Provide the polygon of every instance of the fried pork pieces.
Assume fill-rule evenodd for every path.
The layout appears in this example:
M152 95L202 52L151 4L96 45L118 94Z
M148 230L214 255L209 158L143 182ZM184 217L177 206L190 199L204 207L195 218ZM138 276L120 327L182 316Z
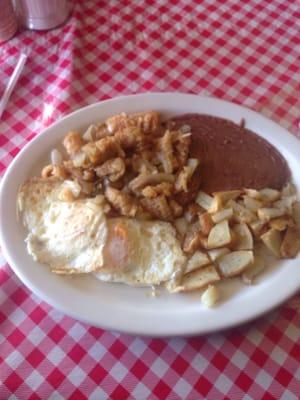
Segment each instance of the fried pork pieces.
M42 172L42 176L47 178L52 176L67 179L76 180L82 187L84 194L92 197L98 194L104 194L113 211L121 216L132 217L152 218L167 221L172 221L183 214L183 209L180 203L180 196L181 192L188 193L190 180L199 166L199 160L189 158L189 149L191 140L189 132L164 130L161 126L158 113L153 112L128 115L123 114L108 118L104 124L93 125L82 135L76 132L69 132L63 140L63 144L70 159L59 166L53 165L46 166Z

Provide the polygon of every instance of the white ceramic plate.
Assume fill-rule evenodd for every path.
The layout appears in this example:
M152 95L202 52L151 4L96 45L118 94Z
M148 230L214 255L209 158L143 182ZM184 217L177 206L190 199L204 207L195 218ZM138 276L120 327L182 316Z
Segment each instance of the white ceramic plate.
M82 129L91 123L124 111L128 113L153 109L159 111L168 116L190 112L205 113L227 118L237 122L244 118L247 127L271 142L281 152L288 162L296 184L300 189L300 142L284 129L257 113L237 105L216 99L177 93L150 93L117 98L92 105L75 112L52 125L28 144L17 156L8 169L2 182L0 198L1 243L5 257L15 272L27 287L52 306L73 317L99 327L135 334L154 336L166 336L202 334L230 327L257 317L278 305L291 296L300 288L300 276L299 259L284 261L275 266L269 267L254 286L244 286L236 279L222 286L222 302L215 309L206 309L201 305L199 293L171 295L163 292L157 298L150 297L150 288L134 288L119 284L102 283L92 276L62 277L51 273L47 267L34 262L27 253L24 241L25 233L16 219L16 196L19 185L39 171L40 167L48 162L50 151L59 144L67 131L75 129Z

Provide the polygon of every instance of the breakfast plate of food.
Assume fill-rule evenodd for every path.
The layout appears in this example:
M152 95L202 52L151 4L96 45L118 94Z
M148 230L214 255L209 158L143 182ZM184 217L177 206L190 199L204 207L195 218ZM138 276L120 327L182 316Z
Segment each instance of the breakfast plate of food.
M257 113L241 106L214 98L178 93L146 93L107 100L81 109L55 123L34 139L19 153L7 170L2 182L0 195L1 245L7 261L26 286L45 301L68 315L96 326L129 333L153 336L166 336L203 334L231 327L257 317L279 305L300 289L300 195L300 142L283 128Z

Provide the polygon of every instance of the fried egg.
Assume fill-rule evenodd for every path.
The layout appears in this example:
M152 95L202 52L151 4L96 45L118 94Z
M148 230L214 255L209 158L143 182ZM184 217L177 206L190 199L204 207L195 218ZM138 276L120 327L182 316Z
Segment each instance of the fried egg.
M22 212L23 222L29 233L26 239L28 253L37 261L49 265L53 272L66 274L75 273L92 272L103 265L103 250L106 240L107 232L106 219L99 198L89 199L78 199L71 202L59 200L60 194L68 183L49 179L45 180L37 178L29 181L21 187L18 197L18 209Z
M108 231L107 242L103 250L104 263L100 270L96 275L100 280L125 283L131 285L145 286L152 285L157 285L173 278L176 274L180 273L186 260L176 236L175 230L170 223L158 221L143 221L134 219L122 218L116 218L108 220Z
M26 239L28 253L38 262L48 265L53 272L64 274L89 273L93 271L98 279L109 282L120 282L131 285L148 286L156 285L168 281L181 272L186 261L186 257L182 251L174 229L170 223L159 221L147 221L125 218L107 218L104 213L104 196L87 199L75 199L71 201L63 201L61 194L67 185L72 186L75 182L50 179L33 178L21 187L18 196L18 208L22 215L23 223L28 232Z

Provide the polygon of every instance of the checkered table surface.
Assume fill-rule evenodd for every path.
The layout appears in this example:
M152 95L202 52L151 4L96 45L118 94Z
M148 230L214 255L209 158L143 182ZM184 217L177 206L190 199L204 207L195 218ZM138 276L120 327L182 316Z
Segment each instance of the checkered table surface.
M239 103L261 112L278 122L300 137L299 119L300 115L300 13L298 0L215 0L81 1L75 3L72 16L63 27L47 32L20 31L12 40L0 46L0 94L8 80L21 50L27 50L29 57L25 69L0 123L0 169L2 173L22 147L46 126L71 111L88 104L118 95L149 91L177 91L210 95ZM47 305L34 295L19 281L2 257L0 266L0 399L155 399L276 399L297 400L300 395L300 294L296 295L281 307L256 321L225 332L197 338L152 339L135 337L101 330L74 320Z

